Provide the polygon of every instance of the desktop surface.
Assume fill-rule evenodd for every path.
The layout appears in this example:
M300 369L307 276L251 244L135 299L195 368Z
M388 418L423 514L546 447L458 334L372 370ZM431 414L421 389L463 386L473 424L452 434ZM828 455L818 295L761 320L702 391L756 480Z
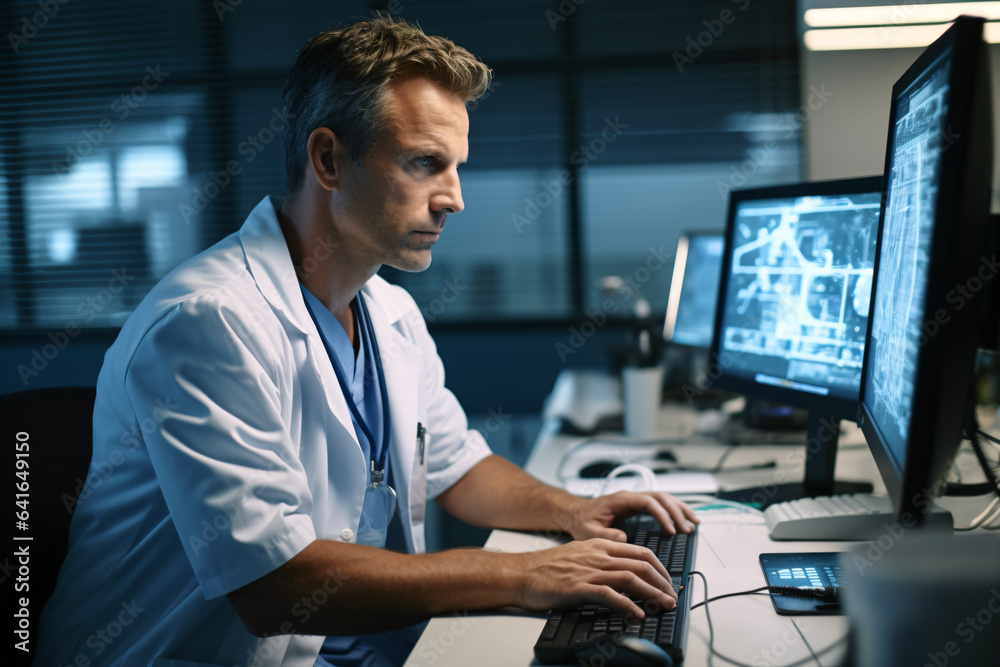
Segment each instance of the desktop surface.
M747 595L711 603L716 651L750 664L786 665L801 660L808 664L812 657L804 641L819 655L821 665L840 665L846 654L847 616L783 617L776 614L768 595ZM465 667L470 664L517 666L538 665L532 649L546 621L547 613L510 609L459 613L433 618L407 661L406 666ZM757 559L760 553L845 551L859 542L833 541L778 542L770 539L762 518L720 508L701 512L695 569L706 574L710 596L749 590L767 584ZM754 483L801 477L803 453L801 445L738 447L727 455L727 466L740 470L716 475L723 488L738 488ZM679 462L710 468L731 448L697 434L699 414L686 405L670 404L662 407L660 426L664 438L689 443L669 445ZM559 484L557 473L560 463L585 438L561 434L558 421L550 418L544 425L524 469L549 484ZM845 424L837 466L837 475L872 480L877 494L886 492L858 427ZM566 543L565 535L494 530L484 548L512 552L544 549ZM691 611L685 665L704 665L709 663L708 627L703 608ZM955 515L957 524L965 524L982 509L982 498L946 498L941 501ZM962 455L956 463L964 477L974 475L978 465L972 455ZM697 603L705 598L704 586L697 576L691 582L692 602ZM747 466L771 460L778 461L778 468L751 470ZM645 453L646 446L635 445L633 454ZM623 456L628 457L632 448L626 447ZM962 540L966 534L956 534L954 539Z

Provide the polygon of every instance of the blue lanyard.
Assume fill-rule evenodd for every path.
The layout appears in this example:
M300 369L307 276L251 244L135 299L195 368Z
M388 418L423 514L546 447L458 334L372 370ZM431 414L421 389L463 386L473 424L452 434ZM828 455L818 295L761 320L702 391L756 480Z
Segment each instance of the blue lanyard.
M335 371L338 380L353 417L359 425L370 444L372 483L376 484L383 481L386 468L389 446L390 415L386 386L380 354L367 307L360 291L356 300L364 315L365 331L373 351L377 369L383 416L382 447L378 462L376 465L374 446L376 441L372 432L362 416L338 363L338 357L334 354L307 298L303 300L316 326ZM359 336L363 333L359 326Z

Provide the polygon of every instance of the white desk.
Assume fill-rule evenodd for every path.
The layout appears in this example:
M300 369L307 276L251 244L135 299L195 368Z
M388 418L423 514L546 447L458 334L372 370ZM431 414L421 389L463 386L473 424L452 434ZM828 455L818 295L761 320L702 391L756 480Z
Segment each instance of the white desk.
M845 655L846 616L789 617L776 615L767 595L747 595L710 603L716 650L743 663L781 666L811 656L801 637L805 637L824 665L840 665ZM507 609L482 613L459 613L432 619L406 663L408 667L526 666L536 664L532 650L547 614ZM706 575L711 596L755 588L766 584L757 559L762 552L844 551L856 542L772 542L757 518L735 510L709 510L702 512L695 568ZM726 460L726 467L773 460L780 462L776 469L719 474L718 478L723 488L737 488L774 480L801 481L803 446L753 446L737 448ZM885 493L874 462L856 426L844 422L837 462L837 479L872 481L877 493ZM545 425L524 469L549 484L560 485L555 472L566 451L584 438L558 435L555 421ZM562 541L543 535L494 530L484 547L507 552L537 550L558 545ZM692 611L685 665L698 666L709 664L708 627L704 607ZM684 445L653 445L671 447L681 463L712 467L727 447L703 440ZM660 417L664 438L690 438L697 415L680 406L665 406ZM982 499L948 498L941 503L954 513L956 525L965 525L983 506ZM959 456L958 464L971 479L977 475L975 458ZM704 589L699 577L694 577L694 603L704 599Z

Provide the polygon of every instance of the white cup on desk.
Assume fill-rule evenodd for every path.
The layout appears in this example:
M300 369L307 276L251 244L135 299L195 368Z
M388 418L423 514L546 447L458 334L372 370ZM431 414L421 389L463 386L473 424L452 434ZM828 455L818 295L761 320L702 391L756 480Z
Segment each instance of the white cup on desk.
M661 365L645 367L626 366L622 372L625 435L631 438L642 439L652 439L659 435L659 417L664 370Z

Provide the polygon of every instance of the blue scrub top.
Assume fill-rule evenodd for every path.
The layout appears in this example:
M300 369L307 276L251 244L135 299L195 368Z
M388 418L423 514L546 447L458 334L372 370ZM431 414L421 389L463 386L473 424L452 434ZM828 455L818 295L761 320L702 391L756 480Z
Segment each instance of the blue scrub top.
M336 364L349 385L353 400L375 439L376 443L369 443L366 435L352 414L352 420L359 443L367 460L371 462L371 447L374 446L376 457L381 456L382 436L382 405L377 368L372 343L367 336L367 328L363 310L352 305L359 342L359 350L357 356L342 325L310 291L300 284L303 295L315 319L320 335L324 338L333 354L332 363ZM325 640L316 663L317 667L387 666L401 664L412 649L426 622L400 630L361 636L330 636ZM391 520L387 534L386 548L401 551L407 550L398 511ZM388 461L387 483L395 489L391 456Z

